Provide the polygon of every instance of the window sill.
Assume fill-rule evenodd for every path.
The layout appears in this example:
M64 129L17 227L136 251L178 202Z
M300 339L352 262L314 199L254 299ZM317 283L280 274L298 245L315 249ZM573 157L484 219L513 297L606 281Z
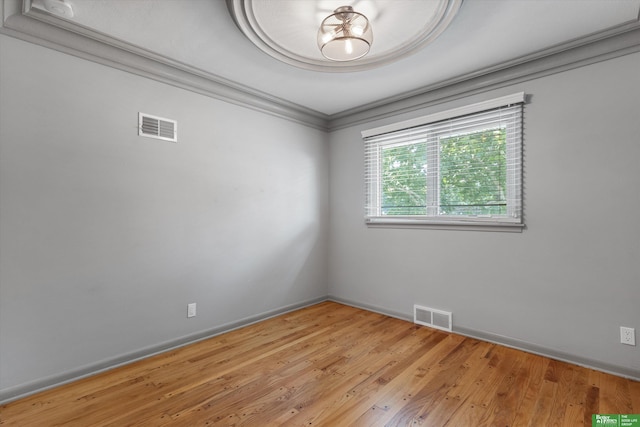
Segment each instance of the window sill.
M479 218L451 219L431 219L402 218L398 217L393 218L389 217L365 218L366 226L370 228L396 228L429 229L452 230L482 231L505 232L522 232L525 226L523 223L506 219L502 220L494 218L488 219Z

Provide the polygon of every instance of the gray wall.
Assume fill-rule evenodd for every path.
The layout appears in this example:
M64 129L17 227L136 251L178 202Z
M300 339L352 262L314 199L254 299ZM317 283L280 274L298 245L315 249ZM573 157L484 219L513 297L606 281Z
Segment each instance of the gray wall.
M413 303L453 311L454 329L608 369L640 377L640 348L619 344L619 325L630 326L640 332L640 147L640 54L634 54L429 108L333 132L330 138L330 198L329 293L333 298L403 316L412 316ZM363 222L363 145L359 131L381 125L512 93L520 90L532 95L524 114L524 210L527 227L523 233L388 229L368 229Z
M327 266L328 135L310 128L0 35L0 399L54 382L250 318L325 298ZM171 143L137 136L138 111L178 120L179 142ZM188 302L197 302L198 316L187 320L186 311Z
M272 313L331 296L342 301L408 317L414 303L454 311L454 329L640 377L640 348L619 345L618 326L640 327L640 190L640 118L640 54L631 55L471 97L326 134L316 130L0 35L0 400ZM524 91L533 96L525 111L525 232L514 233L426 230L367 229L363 221L363 168L361 130L515 92ZM179 142L175 144L136 136L138 111L178 120ZM198 317L186 319L186 303L198 303Z

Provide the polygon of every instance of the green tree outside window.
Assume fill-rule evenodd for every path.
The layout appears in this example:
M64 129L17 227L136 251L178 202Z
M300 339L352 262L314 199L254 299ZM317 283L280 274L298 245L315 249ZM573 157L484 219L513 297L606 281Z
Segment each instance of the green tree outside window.
M506 131L503 127L465 134L445 136L436 139L438 144L437 150L429 150L427 141L384 147L381 151L382 160L381 165L382 175L381 186L383 215L426 215L430 203L434 204L439 215L505 215L507 211L506 190L507 182L506 155ZM430 181L427 173L430 166L437 172L437 178ZM438 158L431 159L427 156L431 153Z

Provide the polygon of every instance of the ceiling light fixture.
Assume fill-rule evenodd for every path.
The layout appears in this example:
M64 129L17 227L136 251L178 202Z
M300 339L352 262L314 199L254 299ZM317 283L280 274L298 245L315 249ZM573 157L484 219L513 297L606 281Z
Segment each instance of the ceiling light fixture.
M228 9L237 26L250 42L265 53L282 62L306 70L322 72L353 72L366 71L395 62L414 54L434 41L452 22L463 4L463 0L312 0L227 0ZM329 52L327 44L332 44L332 39L342 36L343 23L351 28L351 55L344 59L345 53L337 57ZM334 11L337 6L349 4L361 14L367 15L370 24L358 25L357 14L345 6ZM368 52L357 60L343 60L356 58L359 44L366 44L363 53ZM372 44L371 26L375 26L375 44ZM347 44L345 40L342 44L342 52L346 52ZM328 15L332 16L323 22ZM322 21L324 26L319 29Z
M373 39L373 33L369 20L362 14L354 11L351 6L342 6L333 11L335 12L324 19L318 31L317 42L323 56L328 59L334 61L350 61L363 57L369 52Z

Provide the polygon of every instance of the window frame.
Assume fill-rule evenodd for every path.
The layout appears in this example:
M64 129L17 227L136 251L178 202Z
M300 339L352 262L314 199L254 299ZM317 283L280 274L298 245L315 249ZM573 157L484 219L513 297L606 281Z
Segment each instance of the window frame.
M522 155L522 115L526 96L524 92L514 94L410 120L362 131L362 136L365 143L365 222L368 227L461 229L489 231L511 231L520 232L524 226L522 207L522 178L523 174ZM428 126L446 120L454 120L468 115L515 107L520 107L513 119L516 125L513 129L506 127L506 157L507 165L515 165L507 168L507 215L482 216L466 215L439 215L441 177L439 167L433 168L440 162L440 139L460 134L455 129L450 132L443 130L430 131ZM383 215L381 203L383 182L382 177L382 149L392 147L416 144L423 140L427 145L426 149L429 154L435 145L437 156L427 156L427 186L438 190L426 193L427 215ZM401 134L418 127L423 127L425 134L430 137L385 142L375 139L388 137L393 139L394 133ZM479 131L487 129L485 125L481 123L476 126ZM368 144L375 144L375 149L371 150Z

